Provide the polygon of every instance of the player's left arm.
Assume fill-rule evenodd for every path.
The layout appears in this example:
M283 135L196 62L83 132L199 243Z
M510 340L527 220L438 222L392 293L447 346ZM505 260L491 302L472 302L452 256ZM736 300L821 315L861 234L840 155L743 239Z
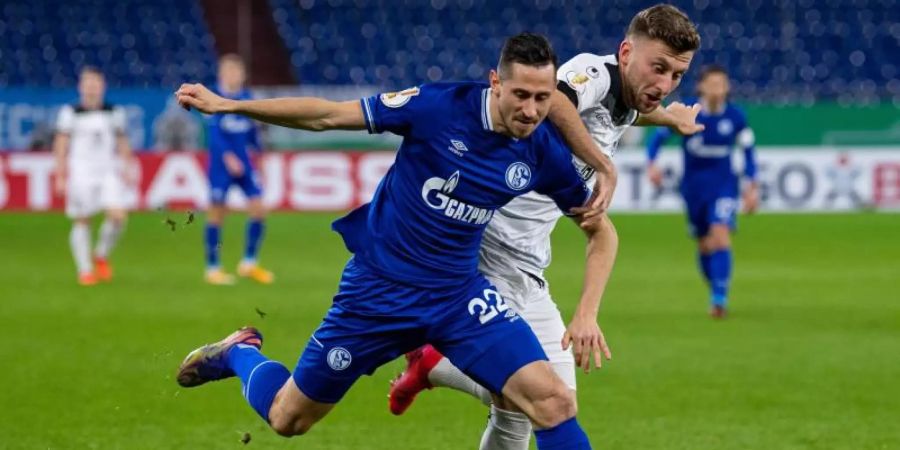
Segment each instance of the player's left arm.
M572 216L588 237L583 288L579 302L561 342L563 349L573 348L576 365L589 374L591 367L591 356L593 355L594 367L601 368L603 358L611 359L611 352L598 322L599 307L616 258L618 246L618 237L615 227L607 215L603 214L599 219L586 219L582 216Z
M705 129L704 125L696 123L696 118L701 109L701 104L696 104L689 106L679 102L673 102L666 107L660 106L649 114L640 114L635 124L638 126L661 126L669 128L678 133L685 136L694 134L702 131Z
M575 156L594 169L597 175L594 188L595 196L590 206L591 210L584 213L589 216L602 213L609 207L617 184L617 170L610 157L603 153L591 136L581 119L577 109L563 92L556 90L552 96L549 117L550 121L555 125Z
M127 119L124 110L118 107L113 110L113 123L115 134L115 138L116 152L120 159L123 165L122 170L123 177L127 184L133 184L136 180L136 160L126 132Z
M345 130L362 130L367 128L360 101L336 102L314 97L297 97L254 100L236 100L224 98L214 93L201 84L183 84L175 94L179 104L186 108L195 108L207 114L224 113L233 113L243 115L259 121L276 125L313 131L320 131L340 129Z
M744 172L746 183L742 193L742 202L744 212L752 214L758 209L759 203L759 189L757 179L757 168L755 150L755 136L752 129L746 124L743 129L739 131L736 137L736 145L743 150L745 163Z

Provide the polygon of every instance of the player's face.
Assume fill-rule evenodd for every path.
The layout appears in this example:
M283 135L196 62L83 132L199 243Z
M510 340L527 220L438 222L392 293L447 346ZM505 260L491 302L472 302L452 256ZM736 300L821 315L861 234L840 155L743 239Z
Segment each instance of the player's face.
M556 85L555 69L552 64L536 67L516 63L512 63L507 74L502 79L495 71L491 71L491 79L492 91L498 106L499 115L503 126L513 138L522 138L529 136L546 117L550 111L551 97Z
M729 80L726 74L717 72L707 74L704 78L698 85L698 91L701 97L711 104L716 105L720 105L724 103L730 90L730 85Z
M232 61L223 61L219 66L218 74L219 82L227 89L231 91L236 91L242 88L245 81L245 68L242 64Z
M624 90L625 99L629 106L637 110L641 113L650 113L660 105L663 99L676 89L689 66L694 52L677 53L662 41L639 37L625 40L620 46L619 57L623 72Z
M84 72L79 79L78 89L81 101L84 106L91 107L98 107L102 102L105 91L105 81L103 76L99 74L91 72Z

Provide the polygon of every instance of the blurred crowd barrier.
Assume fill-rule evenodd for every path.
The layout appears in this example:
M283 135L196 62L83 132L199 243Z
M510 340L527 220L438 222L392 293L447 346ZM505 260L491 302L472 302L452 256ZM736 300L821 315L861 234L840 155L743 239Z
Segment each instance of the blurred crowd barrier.
M843 106L836 103L821 102L811 106L798 105L744 104L759 145L778 146L900 146L900 118L897 107L890 103L856 106ZM106 100L124 107L128 121L128 135L133 148L142 151L198 150L205 147L205 127L202 115L183 110L174 101L172 89L128 89L109 89ZM0 90L0 151L46 150L50 148L57 113L61 105L78 101L74 90L39 88L10 88ZM375 135L352 131L333 131L322 133L262 126L262 140L266 148L279 150L323 149L391 150L401 141L391 134ZM369 86L293 86L253 89L257 98L284 96L316 96L338 101L351 100L379 93L377 88ZM621 142L622 146L640 145L643 140L643 129L634 126Z
M900 211L900 151L893 147L763 147L758 154L758 167L763 209L769 211L846 211L871 209ZM273 209L300 211L343 211L369 201L382 177L395 158L391 151L330 150L326 151L272 152L264 155L255 162L261 170L265 205ZM132 208L144 210L177 209L198 209L207 206L209 191L205 170L205 154L192 152L139 153L138 183L131 187L128 197ZM48 152L0 152L0 210L46 211L63 209L64 200L52 191L53 155ZM680 155L674 151L662 152L659 162L667 175L662 189L653 188L647 180L645 156L641 150L624 148L615 158L620 174L612 210L624 212L679 211L682 206L677 187L680 176ZM232 189L227 204L240 210L246 202L238 190ZM743 162L736 158L736 170Z

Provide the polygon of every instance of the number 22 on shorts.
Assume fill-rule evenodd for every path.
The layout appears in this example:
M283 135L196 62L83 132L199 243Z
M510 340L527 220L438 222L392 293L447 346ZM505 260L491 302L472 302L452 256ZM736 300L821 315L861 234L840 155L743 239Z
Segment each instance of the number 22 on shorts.
M491 289L484 289L484 299L475 297L468 302L468 311L470 315L477 315L481 324L484 324L491 320L499 314L509 309L509 307L502 298L499 293Z

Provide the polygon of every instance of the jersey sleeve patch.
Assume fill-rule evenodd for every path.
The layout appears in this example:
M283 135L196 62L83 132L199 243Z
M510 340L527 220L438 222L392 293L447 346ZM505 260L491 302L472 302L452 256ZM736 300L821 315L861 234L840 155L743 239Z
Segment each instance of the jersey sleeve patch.
M402 91L385 93L380 95L380 101L386 106L392 108L398 108L404 105L410 101L412 97L416 96L420 93L420 89L417 87L413 87Z

